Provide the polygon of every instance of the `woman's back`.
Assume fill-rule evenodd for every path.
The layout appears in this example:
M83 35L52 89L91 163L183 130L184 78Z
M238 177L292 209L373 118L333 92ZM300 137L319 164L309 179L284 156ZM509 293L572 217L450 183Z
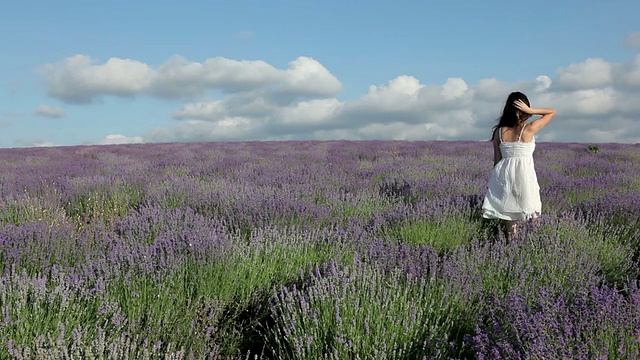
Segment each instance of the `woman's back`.
M517 142L521 142L526 143L534 141L534 134L526 130L528 124L524 123L521 127L516 126L512 127L502 127L498 128L499 136L501 143L507 142L508 143Z
M526 123L521 129L516 139L506 142L503 133L512 133L508 136L512 137L514 128L498 128L497 130L499 133L498 137L500 142L500 150L502 159L532 157L535 147L535 139L532 135L530 141L523 141L526 125Z
M534 167L533 153L535 149L535 134L549 123L555 114L555 109L534 109L529 106L529 101L525 95L519 92L512 92L507 99L503 113L494 129L492 139L494 151L494 166L492 170L488 188L483 204L483 217L503 220L510 238L517 234L517 221L526 220L538 217L541 211L541 205L538 182ZM543 116L527 124L527 120L534 114Z

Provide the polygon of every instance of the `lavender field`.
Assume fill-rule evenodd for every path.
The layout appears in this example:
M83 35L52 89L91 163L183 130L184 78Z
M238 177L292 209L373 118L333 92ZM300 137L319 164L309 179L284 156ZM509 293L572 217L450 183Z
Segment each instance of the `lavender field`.
M640 145L539 143L535 155L544 215L539 223L527 226L519 239L507 241L494 222L481 219L480 208L493 160L491 142L303 141L274 142L159 144L0 150L0 358L39 359L619 359L640 358L640 168Z

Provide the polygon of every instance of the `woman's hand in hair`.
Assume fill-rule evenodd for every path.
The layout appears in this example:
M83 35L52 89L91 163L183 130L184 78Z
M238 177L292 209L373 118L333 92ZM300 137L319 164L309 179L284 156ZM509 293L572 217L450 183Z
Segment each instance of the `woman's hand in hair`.
M533 109L526 104L523 100L519 99L515 101L514 101L513 105L519 110L525 113L530 115L534 115L535 113Z

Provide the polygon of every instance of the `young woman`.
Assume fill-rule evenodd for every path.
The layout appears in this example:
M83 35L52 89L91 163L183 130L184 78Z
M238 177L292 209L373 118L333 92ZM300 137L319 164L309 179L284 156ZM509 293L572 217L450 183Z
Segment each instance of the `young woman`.
M507 99L502 115L497 125L493 129L492 139L494 151L494 163L489 182L488 190L485 196L482 209L484 218L495 219L501 219L506 229L509 240L518 235L518 221L528 220L538 217L541 212L541 205L538 182L534 166L533 155L535 148L535 140L534 135L544 127L549 124L556 113L555 109L547 108L531 108L530 103L526 95L520 92L512 92ZM525 122L533 115L543 115L529 123Z

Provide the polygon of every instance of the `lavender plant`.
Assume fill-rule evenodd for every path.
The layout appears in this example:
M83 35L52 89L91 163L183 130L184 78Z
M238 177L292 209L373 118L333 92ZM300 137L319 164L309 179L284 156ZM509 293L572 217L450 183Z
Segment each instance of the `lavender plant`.
M630 359L640 357L640 341L638 335L640 327L640 312L638 308L638 290L635 286L629 289L626 296L615 289L607 286L585 288L573 293L556 293L547 291L544 287L539 288L535 297L527 298L515 292L501 300L493 299L488 302L488 311L484 320L479 324L475 335L469 338L470 345L474 347L478 358L542 359L559 358L584 359L604 358L609 359Z
M449 336L457 317L461 315L459 299L438 283L427 278L409 277L398 271L385 274L375 267L358 261L349 267L332 266L326 274L316 271L306 289L292 288L282 288L274 294L273 312L276 324L270 335L275 359L321 359L367 358L386 359L446 358L449 354Z
M640 145L598 144L598 154L586 151L584 144L539 143L535 156L545 215L539 223L526 228L520 240L509 242L486 227L478 212L492 160L489 142L329 141L300 141L89 146L0 150L0 358L196 358L225 359L262 357L267 358L475 358L497 354L536 358L545 352L559 356L623 358L637 356L635 315L623 320L618 313L633 311L637 297L634 283L639 276L640 232ZM546 329L565 317L574 331ZM596 314L598 306L617 309ZM564 341L575 350L559 351Z

